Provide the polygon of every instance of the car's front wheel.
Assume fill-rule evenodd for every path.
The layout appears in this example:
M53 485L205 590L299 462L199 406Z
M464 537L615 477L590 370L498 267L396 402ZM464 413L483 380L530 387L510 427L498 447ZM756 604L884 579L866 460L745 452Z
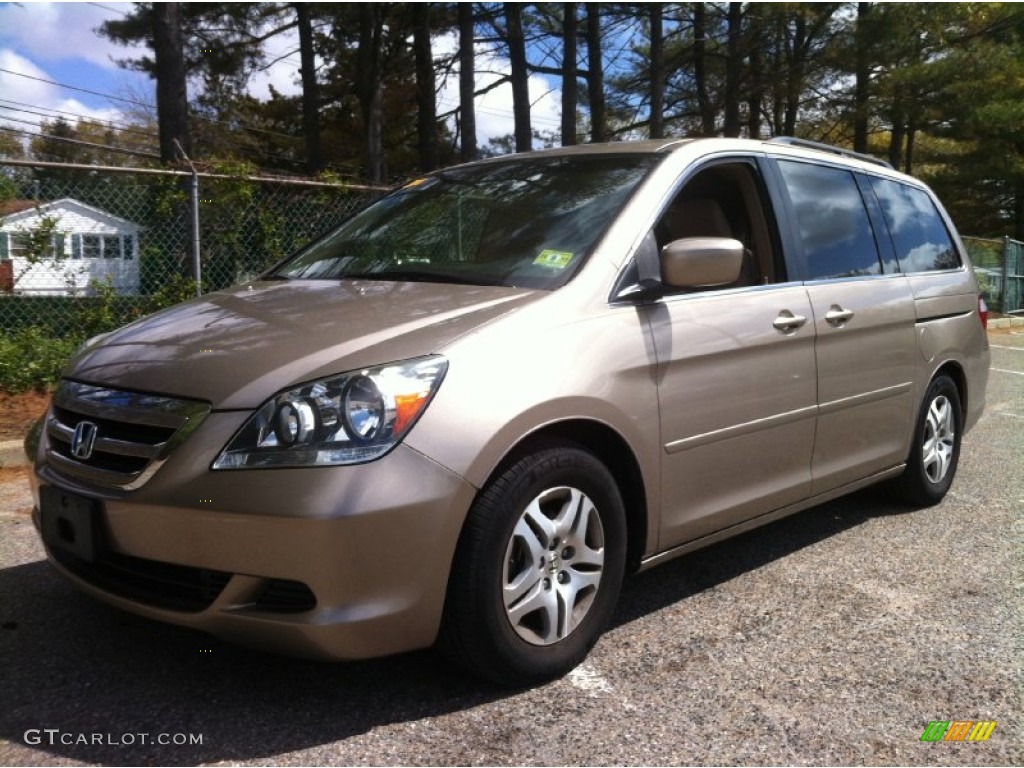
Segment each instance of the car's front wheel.
M625 567L626 533L623 503L614 479L600 460L578 446L566 444L546 446L506 467L482 490L466 521L453 564L440 645L451 658L476 673L499 683L515 685L537 682L564 674L581 662L597 640L614 610Z

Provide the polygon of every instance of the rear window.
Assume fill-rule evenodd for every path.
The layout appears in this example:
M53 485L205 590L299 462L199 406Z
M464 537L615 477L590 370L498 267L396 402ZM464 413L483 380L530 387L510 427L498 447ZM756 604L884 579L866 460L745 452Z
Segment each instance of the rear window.
M870 221L854 176L850 172L832 167L780 160L779 164L794 211L805 256L805 280L816 280L881 274L882 268Z
M960 260L949 233L932 200L923 190L895 181L876 177L871 179L872 187L883 211L902 272L917 272L953 269L960 267Z

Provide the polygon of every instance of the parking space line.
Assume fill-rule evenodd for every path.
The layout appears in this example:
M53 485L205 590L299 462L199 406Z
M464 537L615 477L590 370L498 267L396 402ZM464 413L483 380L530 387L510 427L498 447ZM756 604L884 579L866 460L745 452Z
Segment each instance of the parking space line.
M1024 371L1016 371L998 368L990 368L990 371L993 371L1003 373L1007 373L1022 376L1024 376Z
M1009 346L1003 345L999 345L989 344L990 348L1024 352L1024 347Z

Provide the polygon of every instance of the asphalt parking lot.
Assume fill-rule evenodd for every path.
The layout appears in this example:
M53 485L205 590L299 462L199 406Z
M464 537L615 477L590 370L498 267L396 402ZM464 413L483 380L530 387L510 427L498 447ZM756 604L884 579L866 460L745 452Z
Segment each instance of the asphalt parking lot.
M958 477L948 498L932 510L906 511L874 489L816 508L629 579L614 624L586 663L561 681L513 693L469 679L428 651L363 663L333 665L276 657L227 645L203 635L126 615L79 594L47 565L28 516L29 496L20 479L0 486L0 765L157 764L463 764L838 764L1019 765L1024 760L1022 720L1024 681L1024 522L1024 331L991 334L992 362L986 415L964 442ZM998 723L985 743L921 742L922 731L935 720L986 720Z

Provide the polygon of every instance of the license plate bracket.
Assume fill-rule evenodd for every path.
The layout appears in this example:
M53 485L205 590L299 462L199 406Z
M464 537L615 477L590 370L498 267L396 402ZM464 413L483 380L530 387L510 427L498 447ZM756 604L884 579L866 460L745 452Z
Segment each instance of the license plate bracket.
M94 562L101 552L103 541L101 505L98 501L50 486L40 486L40 519L43 541L51 548L58 548L86 562Z

